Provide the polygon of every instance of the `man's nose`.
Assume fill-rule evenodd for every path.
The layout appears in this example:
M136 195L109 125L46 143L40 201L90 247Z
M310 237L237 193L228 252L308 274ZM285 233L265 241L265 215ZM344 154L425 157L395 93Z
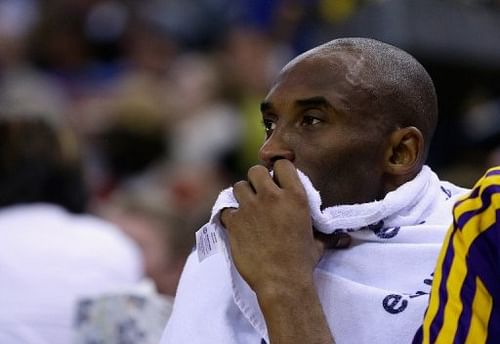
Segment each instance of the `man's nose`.
M286 138L282 135L275 131L264 143L260 149L259 154L259 158L266 167L270 169L273 167L274 162L280 159L286 159L292 162L295 160L295 155L293 150L290 144Z

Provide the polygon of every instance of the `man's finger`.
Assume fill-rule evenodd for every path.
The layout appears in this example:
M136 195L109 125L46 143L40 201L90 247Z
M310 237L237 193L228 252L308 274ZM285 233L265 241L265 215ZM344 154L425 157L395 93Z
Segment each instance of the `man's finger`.
M250 183L246 181L239 181L233 185L233 193L236 199L240 205L247 203L250 200L254 197L255 197L255 192Z
M233 213L238 209L236 208L225 208L221 211L220 218L221 224L228 230L227 225L230 221L233 215Z
M304 189L296 169L292 162L288 160L284 159L280 159L275 162L273 166L274 172L274 178L277 185L284 189L291 189L298 188L302 191Z
M257 165L250 168L248 172L248 179L257 194L268 190L279 189L278 185L274 181L266 167Z

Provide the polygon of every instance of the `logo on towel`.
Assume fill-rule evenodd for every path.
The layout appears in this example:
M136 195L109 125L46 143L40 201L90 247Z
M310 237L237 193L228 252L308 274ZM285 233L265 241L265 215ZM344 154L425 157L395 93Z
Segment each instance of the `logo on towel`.
M446 200L450 199L452 195L452 194L451 190L447 189L442 186L440 187L443 192L444 192L446 196Z
M380 221L370 225L359 228L339 228L335 229L332 233L347 232L347 233L362 230L371 230L378 237L382 239L389 239L394 237L400 232L400 227L388 227L384 228L384 221L380 219Z
M389 239L395 237L398 233L400 229L400 227L390 227L384 228L384 222L385 221L381 220L380 221L374 224L368 226L368 229L373 231L376 236L382 239Z
M408 300L404 298L404 296L396 294L390 294L385 297L383 301L383 306L386 311L392 314L396 314L401 312L405 310L407 308L408 304Z
M388 313L393 314L397 314L402 312L408 307L410 300L419 297L423 295L428 295L430 291L426 292L419 290L412 294L390 294L385 297L382 302L382 306ZM432 278L427 278L422 282L428 286L432 286ZM435 274L433 273L430 275L432 276Z

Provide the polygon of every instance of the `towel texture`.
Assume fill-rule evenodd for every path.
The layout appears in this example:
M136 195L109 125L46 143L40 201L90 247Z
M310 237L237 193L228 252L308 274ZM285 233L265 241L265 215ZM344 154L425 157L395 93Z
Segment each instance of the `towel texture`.
M387 194L383 200L363 204L336 206L321 210L321 197L306 176L299 172L300 178L306 190L315 228L323 233L349 232L353 239L352 246L347 250L327 251L315 270L315 282L328 323L337 343L410 343L423 317L432 280L432 273L440 246L451 220L451 207L456 197L467 191L446 182L441 182L429 167L425 166L416 178ZM232 262L230 252L225 243L225 231L220 224L219 216L221 209L238 206L231 189L226 189L219 196L213 208L210 222L201 230L214 232L222 238L219 246L222 254L214 254L209 258L200 262L195 251L189 258L182 276L172 316L162 338L162 343L255 343L268 342L267 330L263 316L258 306L256 295L241 277Z
M420 219L425 217L432 212L439 193L443 191L438 187L439 181L437 176L428 166L424 166L415 179L401 186L396 190L387 194L383 200L363 204L335 206L321 210L321 200L319 192L314 188L309 178L300 171L297 172L306 191L311 214L315 228L320 231L327 234L341 231L348 232L359 230L366 226L376 224L383 219L386 226L399 226L413 224ZM238 204L232 192L232 188L228 188L219 195L212 210L211 223L217 224L221 210L225 208L237 208Z

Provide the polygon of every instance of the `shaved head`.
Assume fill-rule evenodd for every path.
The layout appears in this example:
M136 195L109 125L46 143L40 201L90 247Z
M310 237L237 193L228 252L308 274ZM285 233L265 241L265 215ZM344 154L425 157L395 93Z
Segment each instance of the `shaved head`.
M425 143L424 151L426 155L437 123L438 112L436 92L432 80L422 65L408 53L396 47L373 39L363 38L340 38L319 46L295 58L283 69L282 73L291 68L298 62L309 59L317 60L319 59L331 64L333 68L344 68L346 80L352 88L363 94L360 98L349 100L349 107L355 111L366 115L366 119L373 118L378 129L387 132L399 127L414 126L422 132Z

